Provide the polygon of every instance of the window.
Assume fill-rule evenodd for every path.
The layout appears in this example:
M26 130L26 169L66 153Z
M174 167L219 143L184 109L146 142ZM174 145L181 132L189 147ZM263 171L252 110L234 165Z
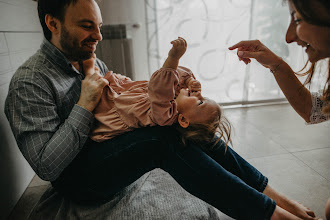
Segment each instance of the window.
M247 66L237 58L236 51L228 51L228 47L242 40L253 39L258 39L274 52L285 60L296 70L303 66L303 60L289 54L301 54L302 50L294 45L285 44L285 34L289 19L288 7L282 4L282 0L145 0L147 17L149 69L151 73L160 67L165 60L171 47L170 41L180 36L185 38L189 44L186 54L181 58L180 65L190 68L201 83L204 96L211 98L222 104L239 104L277 100L284 100L284 97L271 73L255 61Z

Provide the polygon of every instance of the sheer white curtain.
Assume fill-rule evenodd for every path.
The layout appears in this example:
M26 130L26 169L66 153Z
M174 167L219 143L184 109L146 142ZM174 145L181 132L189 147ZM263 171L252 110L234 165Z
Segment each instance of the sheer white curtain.
M170 41L180 36L185 38L188 43L188 49L179 64L190 68L201 83L204 95L215 100L220 103L249 103L283 99L284 97L270 72L255 62L247 66L237 58L236 53L226 48L242 40L253 39L258 39L293 66L297 70L304 65L299 47L285 44L285 33L289 20L288 6L282 4L282 0L145 0L147 18L149 69L150 74L161 66L164 61L171 46Z

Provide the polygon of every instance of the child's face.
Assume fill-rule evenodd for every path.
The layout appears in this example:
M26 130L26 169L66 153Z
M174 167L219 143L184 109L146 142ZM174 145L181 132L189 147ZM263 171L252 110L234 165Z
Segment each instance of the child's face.
M189 90L185 89L181 89L179 94L176 98L178 112L182 114L185 118L189 119L190 123L203 123L209 120L211 116L213 116L215 111L216 113L219 109L219 105L214 101L203 97L200 92L190 92Z

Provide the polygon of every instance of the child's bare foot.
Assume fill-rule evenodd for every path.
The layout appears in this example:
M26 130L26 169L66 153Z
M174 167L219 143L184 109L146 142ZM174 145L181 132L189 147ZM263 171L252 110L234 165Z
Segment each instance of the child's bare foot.
M292 200L289 200L286 205L284 204L283 203L282 208L295 215L303 219L307 220L320 219L316 217L314 212L308 208L306 207L302 204Z
M95 73L95 64L96 56L97 55L93 54L93 57L89 59L85 60L82 62L83 66L83 71L85 75L91 75Z
M289 199L285 196L276 191L271 187L267 185L263 193L274 200L275 200L278 206L296 216L302 219L309 220L315 220L320 218L315 217L315 216L314 212L297 202Z

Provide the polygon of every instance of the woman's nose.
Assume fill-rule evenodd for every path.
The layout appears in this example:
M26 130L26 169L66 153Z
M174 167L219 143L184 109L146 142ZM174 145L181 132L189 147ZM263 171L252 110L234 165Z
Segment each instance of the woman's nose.
M286 42L288 43L292 43L297 41L298 37L296 31L296 24L292 21L291 21L287 30L286 35Z

